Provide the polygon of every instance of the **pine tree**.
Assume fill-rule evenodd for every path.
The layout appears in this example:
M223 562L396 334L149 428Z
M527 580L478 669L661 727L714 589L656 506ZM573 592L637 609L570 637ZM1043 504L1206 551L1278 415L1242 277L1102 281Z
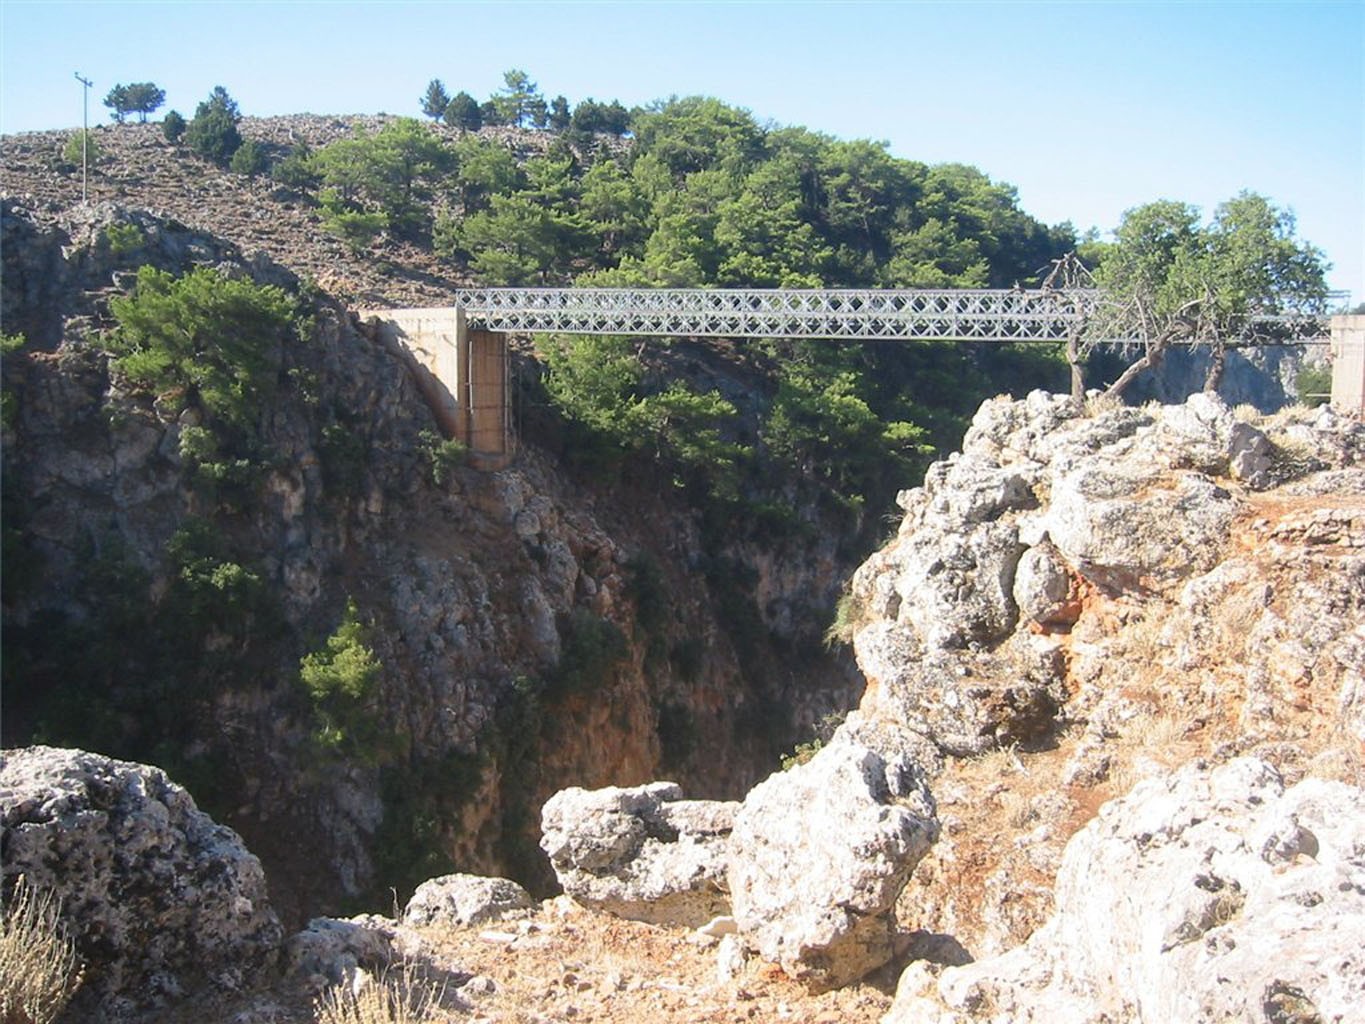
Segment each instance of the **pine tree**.
M438 79L432 79L428 86L426 92L421 101L422 114L438 121L445 113L450 102L450 98L442 82Z

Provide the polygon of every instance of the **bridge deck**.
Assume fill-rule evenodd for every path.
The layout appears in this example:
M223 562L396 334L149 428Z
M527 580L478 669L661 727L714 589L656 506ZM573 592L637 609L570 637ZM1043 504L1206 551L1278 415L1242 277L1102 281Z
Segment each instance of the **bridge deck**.
M965 340L1007 342L1059 342L1099 305L1099 292L1088 290L655 289L580 288L489 288L461 290L456 301L471 326L504 333L557 332L643 336L755 338L783 337L858 340ZM1258 317L1258 325L1282 324L1291 328L1296 342L1325 340L1328 333L1325 317Z

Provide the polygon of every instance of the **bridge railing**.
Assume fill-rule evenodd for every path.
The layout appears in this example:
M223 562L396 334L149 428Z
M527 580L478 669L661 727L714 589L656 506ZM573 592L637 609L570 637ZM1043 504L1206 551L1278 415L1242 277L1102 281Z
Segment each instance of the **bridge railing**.
M559 332L643 336L753 338L784 337L861 340L974 340L1008 342L1055 342L1065 340L1077 324L1096 312L1102 299L1098 290L1010 289L947 290L811 289L628 289L606 288L490 288L459 290L455 301L472 326L503 333ZM1313 317L1294 315L1257 318L1257 325L1268 328L1276 324L1297 327L1297 338L1326 336L1326 324Z

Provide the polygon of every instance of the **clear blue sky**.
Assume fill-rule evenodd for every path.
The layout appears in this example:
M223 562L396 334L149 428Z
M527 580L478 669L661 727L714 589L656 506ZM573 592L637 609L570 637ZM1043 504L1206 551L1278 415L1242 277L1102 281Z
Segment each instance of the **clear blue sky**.
M108 120L101 99L115 83L152 80L167 91L167 105L189 116L214 85L225 85L245 114L388 112L418 116L418 99L432 77L483 99L501 86L503 70L525 69L548 97L619 99L629 106L674 94L710 94L776 123L801 125L841 137L886 140L898 157L970 163L1018 188L1022 206L1039 219L1110 231L1126 208L1162 197L1195 203L1206 212L1243 188L1258 191L1297 214L1300 235L1323 249L1335 266L1329 282L1365 301L1365 0L1324 3L471 3L201 2L153 3L0 0L0 132L79 126L82 90L73 72L91 79L91 123Z

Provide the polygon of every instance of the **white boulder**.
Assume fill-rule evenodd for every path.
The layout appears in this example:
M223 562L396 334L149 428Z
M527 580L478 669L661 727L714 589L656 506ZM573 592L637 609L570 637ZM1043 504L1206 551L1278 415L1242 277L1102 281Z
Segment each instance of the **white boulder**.
M643 786L589 791L576 787L559 792L542 807L542 846L566 894L580 903L624 917L654 923L672 923L696 928L730 911L724 857L737 802L683 800L681 789L672 782L655 782Z

